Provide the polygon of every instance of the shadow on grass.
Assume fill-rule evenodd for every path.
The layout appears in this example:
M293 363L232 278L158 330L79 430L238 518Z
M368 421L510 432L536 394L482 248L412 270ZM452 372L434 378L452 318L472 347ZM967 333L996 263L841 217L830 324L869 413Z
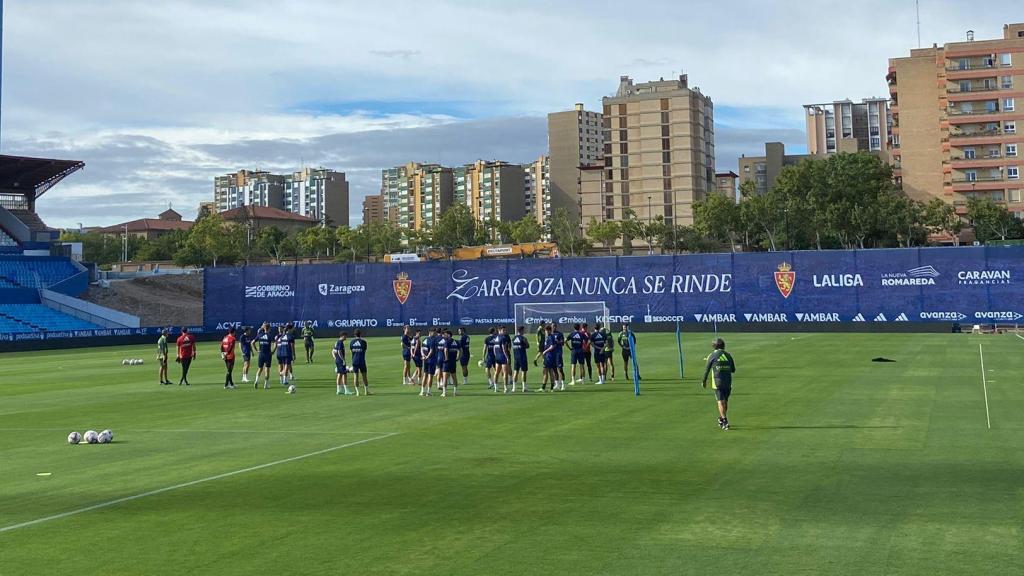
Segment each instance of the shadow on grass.
M872 426L850 425L838 424L836 425L817 425L795 426L743 426L742 429L753 430L806 430L835 429L899 429L903 427L899 426ZM741 429L741 427L732 426L731 429Z

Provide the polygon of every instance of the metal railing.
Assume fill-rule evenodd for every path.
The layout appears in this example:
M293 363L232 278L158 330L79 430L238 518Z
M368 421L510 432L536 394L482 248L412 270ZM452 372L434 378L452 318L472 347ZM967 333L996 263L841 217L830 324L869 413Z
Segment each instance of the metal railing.
M972 180L967 178L960 178L954 177L951 181L955 184L959 184L981 182L997 182L1004 181L1005 177L1001 175L997 176L979 176Z
M984 137L1002 135L1002 129L995 129L993 130L985 130L972 132L950 133L950 138L956 139L957 138L961 138Z
M1000 112L998 109L988 110L990 109L981 110L977 110L973 109L969 110L965 110L958 108L949 108L946 113L952 116L971 115L982 115L997 114Z
M964 90L958 86L946 89L950 94L964 93L968 93L989 92L1002 90L998 85L990 85L984 86L971 86Z

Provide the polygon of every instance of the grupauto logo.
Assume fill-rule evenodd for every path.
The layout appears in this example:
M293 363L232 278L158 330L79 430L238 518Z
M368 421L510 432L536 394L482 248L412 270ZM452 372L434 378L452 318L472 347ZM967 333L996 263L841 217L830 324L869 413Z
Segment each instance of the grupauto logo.
M255 285L255 286L245 286L245 298L263 299L274 298L294 298L295 292L290 285Z
M910 269L905 272L891 273L883 274L881 278L881 285L886 287L909 286L934 286L937 278L941 275L933 266L924 266Z
M1012 284L1012 275L1011 270L962 270L957 273L957 277L959 285L997 285Z

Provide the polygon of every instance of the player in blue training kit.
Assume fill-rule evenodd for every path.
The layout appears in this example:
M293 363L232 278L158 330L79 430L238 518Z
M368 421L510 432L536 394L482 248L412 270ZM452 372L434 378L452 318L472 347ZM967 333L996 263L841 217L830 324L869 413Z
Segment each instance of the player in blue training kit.
M352 370L354 377L355 395L359 396L359 388L360 376L362 377L363 389L366 396L370 395L368 384L366 359L367 343L361 336L361 331L358 329L354 331L354 337L351 341L349 346L352 357Z
M551 391L555 390L555 384L557 376L556 346L556 342L551 324L544 327L546 335L544 341L540 347L534 361L535 366L538 359L543 357L544 362L543 366L542 391L547 391L549 382L551 386Z
M466 329L463 327L458 328L459 356L459 362L461 366L462 376L463 377L462 384L464 385L468 385L469 364L471 355L470 352L470 336L466 333Z
M436 365L435 347L436 333L436 328L430 328L427 337L422 340L421 348L421 352L423 367L423 375L420 396L425 397L430 396Z
M411 385L422 385L422 379L423 375L422 370L423 366L422 355L422 341L421 330L416 329L411 344L411 349L412 361L415 369L411 379Z
M249 371L251 365L252 347L254 338L251 327L245 327L238 339L243 360L242 375L242 382L247 384Z
M335 360L336 376L336 395L352 395L348 389L347 384L347 376L348 370L346 364L346 349L345 342L348 336L346 331L341 333L332 350L332 354Z
M461 348L460 342L454 338L451 330L445 330L445 338L447 345L447 355L444 372L446 373L445 379L446 387L452 387L452 396L457 395L458 380L456 372ZM446 396L446 389L442 389L442 397Z
M564 350L566 342L565 337L558 329L558 325L552 322L552 334L555 339L555 357L557 377L555 384L557 389L565 390L564 365Z
M254 340L258 352L257 373L254 383L254 389L258 389L260 375L262 374L264 379L264 389L269 389L269 374L271 369L272 355L272 347L274 342L269 323L264 322L257 334Z
M607 353L606 351L608 340L607 336L603 330L603 323L597 322L594 332L590 336L590 343L592 350L594 361L597 367L598 376L598 380L596 384L601 385L605 384Z
M511 340L511 346L513 361L514 376L512 382L512 392L516 392L516 384L521 378L521 389L523 393L528 392L527 383L529 339L524 335L525 329L522 325L516 328L516 334Z
M448 358L448 351L447 340L443 331L439 329L436 334L434 343L435 351L435 378L438 389L444 391L447 384L447 374L445 370Z
M495 391L497 394L497 385L500 378L503 385L503 393L508 393L509 377L510 350L508 343L510 340L507 335L505 327L501 326L498 330L498 334L491 338L491 347L494 358L495 374Z
M403 385L409 385L413 384L412 371L412 346L413 340L410 334L410 327L405 324L401 338L401 352L403 363Z
M585 339L581 329L581 325L577 323L573 325L573 330L570 334L567 339L570 352L571 376L569 381L569 385L573 386L578 383L582 384L585 363L584 352ZM577 372L580 376L577 382Z
M493 327L488 330L488 335L484 338L484 342L483 346L484 350L484 366L488 382L488 389L496 389L495 383L496 379L494 376L494 357L492 345L492 340L496 335L497 329Z
M288 323L285 327L279 327L279 333L275 341L276 345L275 349L279 367L279 371L280 383L287 388L288 384L288 377L290 369L294 356L294 337L292 333L292 324Z

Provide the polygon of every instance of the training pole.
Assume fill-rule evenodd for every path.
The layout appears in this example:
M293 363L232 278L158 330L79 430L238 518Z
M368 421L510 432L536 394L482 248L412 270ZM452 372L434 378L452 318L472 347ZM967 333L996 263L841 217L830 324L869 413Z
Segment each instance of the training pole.
M684 379L684 356L682 344L681 329L681 323L677 320L676 334L677 340L677 345L679 360L679 368L680 380Z
M635 397L640 395L640 377L636 351L635 342L635 337L632 331L630 330L627 338L630 349L633 371L634 393Z

